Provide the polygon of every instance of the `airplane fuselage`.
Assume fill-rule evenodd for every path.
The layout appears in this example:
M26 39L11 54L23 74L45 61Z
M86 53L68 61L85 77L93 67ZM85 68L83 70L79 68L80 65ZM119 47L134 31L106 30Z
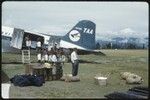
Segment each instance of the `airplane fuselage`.
M79 21L66 35L61 37L59 42L59 44L57 40L57 44L61 47L59 48L70 49L76 48L83 53L89 53L96 52L95 49L95 34L96 24L91 21L87 20L81 20L83 21ZM37 38L40 37L43 39L43 46L44 44L47 48L50 44L52 44L56 43L55 39L51 38L51 35L47 35L45 34L25 31L21 29L13 28L2 26L2 52L20 52L23 47L25 46L25 36L30 35L31 39L31 46L34 50L36 47ZM53 41L50 41L51 40Z

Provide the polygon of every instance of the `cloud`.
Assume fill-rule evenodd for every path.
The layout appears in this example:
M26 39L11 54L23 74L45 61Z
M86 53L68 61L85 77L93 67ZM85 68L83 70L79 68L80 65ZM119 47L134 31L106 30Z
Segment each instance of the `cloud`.
M51 35L58 35L62 36L66 34L67 34L67 33L69 30L59 26L39 26L39 28L37 29L33 29L31 30L37 32L41 33L45 33Z
M49 33L57 35L64 35L80 20L85 20L83 19L94 21L96 24L96 37L98 38L102 38L109 39L113 37L120 36L128 37L131 36L140 37L147 36L148 34L148 4L144 2L20 2L14 1L16 2L11 2L7 1L2 4L2 24L6 26L11 26L20 28L31 31L34 30L38 31L42 33Z
M8 19L4 21L3 24L6 25L10 25L10 27L13 23L11 19Z

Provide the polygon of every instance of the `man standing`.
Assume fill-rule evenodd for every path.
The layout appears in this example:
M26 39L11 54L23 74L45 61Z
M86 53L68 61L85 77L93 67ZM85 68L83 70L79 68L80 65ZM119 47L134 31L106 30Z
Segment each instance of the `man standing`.
M37 51L41 50L41 44L42 46L41 40L39 37L37 40Z
M78 72L79 60L79 58L77 54L77 48L74 48L72 53L71 54L72 69L72 76L77 76Z
M29 35L25 38L26 44L26 46L29 51L31 47L31 41L29 37Z
M37 55L38 63L41 63L42 58L41 51L40 49L37 53L39 53Z

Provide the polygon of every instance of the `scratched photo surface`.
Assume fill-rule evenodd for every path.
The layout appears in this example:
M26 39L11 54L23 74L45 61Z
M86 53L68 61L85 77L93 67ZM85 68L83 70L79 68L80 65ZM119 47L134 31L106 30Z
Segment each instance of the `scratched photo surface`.
M148 2L81 2L72 2L74 1L66 2L44 2L10 1L6 1L2 3L2 15L1 50L2 57L1 62L2 89L1 89L3 98L106 98L106 94L112 93L116 91L126 93L131 88L138 86L148 87L148 52L149 46L148 39L149 41L148 30ZM44 83L40 86L32 86L34 85L19 87L21 86L15 86L10 80L16 75L26 75L36 73L37 69L43 70ZM129 72L140 78L137 84L128 84L128 80L122 79L122 72ZM78 69L74 69L75 65L72 63L78 59ZM77 49L76 53L76 57L71 57L72 52L75 48ZM76 76L72 76L75 70L78 72ZM145 96L136 96L140 98L148 98ZM28 69L30 65L33 68ZM79 81L74 82L77 78ZM66 77L62 82L62 78ZM102 78L102 82L98 77ZM41 66L37 68L34 66Z

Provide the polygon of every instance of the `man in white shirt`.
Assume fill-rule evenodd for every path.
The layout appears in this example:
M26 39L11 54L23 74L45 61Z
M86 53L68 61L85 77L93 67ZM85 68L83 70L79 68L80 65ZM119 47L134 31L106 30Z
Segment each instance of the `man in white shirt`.
M72 69L72 76L77 76L78 72L79 60L79 58L77 54L77 48L74 48L72 53L71 54Z
M42 59L43 57L42 61L47 62L48 62L48 55L47 48L43 48Z
M25 39L26 41L26 45L27 49L31 50L30 49L31 45L31 41L28 35Z
M41 51L38 51L37 57L38 61L38 63L41 63L42 58Z
M56 68L55 63L58 61L56 56L56 52L52 51L51 59L53 68L52 70L52 74L55 75L56 75Z
M39 51L41 48L42 43L41 45L41 39L39 37L37 40L37 50Z

